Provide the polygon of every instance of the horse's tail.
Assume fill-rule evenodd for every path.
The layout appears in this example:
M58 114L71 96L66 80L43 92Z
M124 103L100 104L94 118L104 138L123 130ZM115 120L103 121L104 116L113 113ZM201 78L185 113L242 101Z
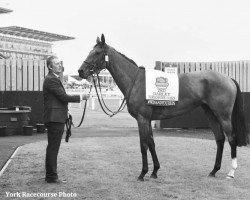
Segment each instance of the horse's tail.
M232 79L234 82L237 88L237 92L235 101L232 113L232 130L236 137L236 142L237 146L246 146L248 143L249 145L249 139L248 132L245 120L245 118L243 110L243 100L240 88L238 83L233 79Z

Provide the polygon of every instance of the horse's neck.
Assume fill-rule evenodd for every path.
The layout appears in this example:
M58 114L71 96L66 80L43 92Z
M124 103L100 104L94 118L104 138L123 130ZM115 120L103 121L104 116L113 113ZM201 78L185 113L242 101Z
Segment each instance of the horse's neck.
M110 64L108 68L108 69L115 81L117 85L125 97L127 97L128 94L130 89L132 88L136 74L137 74L138 67L133 64L133 63L123 56L117 52L113 49L112 48L109 52L109 60Z

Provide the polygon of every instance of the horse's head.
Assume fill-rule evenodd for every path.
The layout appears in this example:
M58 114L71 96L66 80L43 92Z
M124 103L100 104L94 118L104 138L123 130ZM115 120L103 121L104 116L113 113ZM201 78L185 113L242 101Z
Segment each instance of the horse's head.
M80 77L85 79L95 73L99 73L102 69L106 68L106 62L108 62L107 51L106 52L107 46L105 42L105 38L103 34L102 33L101 40L100 40L98 36L96 42L97 43L94 47L90 52L86 59L81 66L78 71Z

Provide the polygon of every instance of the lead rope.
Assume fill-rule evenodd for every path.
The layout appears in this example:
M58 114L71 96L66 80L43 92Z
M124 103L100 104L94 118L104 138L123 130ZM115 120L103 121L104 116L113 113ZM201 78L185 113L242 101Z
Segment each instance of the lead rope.
M111 117L122 111L125 107L126 105L125 98L123 98L123 100L120 106L117 111L114 112L109 109L105 103L105 102L102 96L100 83L100 79L98 74L97 73L99 88L101 96L101 101L102 99L103 104L107 110L111 112L112 113L110 117Z
M72 135L71 132L71 127L72 125L75 129L76 128L80 127L83 121L85 115L87 103L87 100L85 100L84 108L82 116L80 123L76 126L73 124L72 116L73 115L69 114L68 118L67 118L65 123L66 127L66 134L65 141L67 142L69 141L69 137ZM90 94L92 89L92 85L91 85L89 93Z
M101 98L99 95L95 80L93 76L92 75L94 85L98 99L100 105L104 113L110 117L112 117L120 112L125 108L126 103L125 101L125 97L123 100L120 106L117 111L114 112L109 109L105 103L103 99L100 87L100 84L99 87L99 91L100 89ZM110 112L112 113L108 113L106 110L108 110ZM99 83L99 78L98 81ZM105 106L105 109L104 108Z
M97 73L97 77L98 81L97 80L98 84L98 85L100 93L102 103L107 110L113 114L114 113L116 112L111 111L107 106L105 103L105 102L102 96L101 88L99 75ZM95 88L96 88L96 87L95 86ZM119 110L119 109L118 108L118 110Z

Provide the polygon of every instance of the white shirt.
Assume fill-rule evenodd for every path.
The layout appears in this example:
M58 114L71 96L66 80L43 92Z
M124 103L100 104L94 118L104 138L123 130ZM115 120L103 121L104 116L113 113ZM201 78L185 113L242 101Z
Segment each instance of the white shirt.
M59 75L55 74L57 73L51 72L58 78L60 78Z

